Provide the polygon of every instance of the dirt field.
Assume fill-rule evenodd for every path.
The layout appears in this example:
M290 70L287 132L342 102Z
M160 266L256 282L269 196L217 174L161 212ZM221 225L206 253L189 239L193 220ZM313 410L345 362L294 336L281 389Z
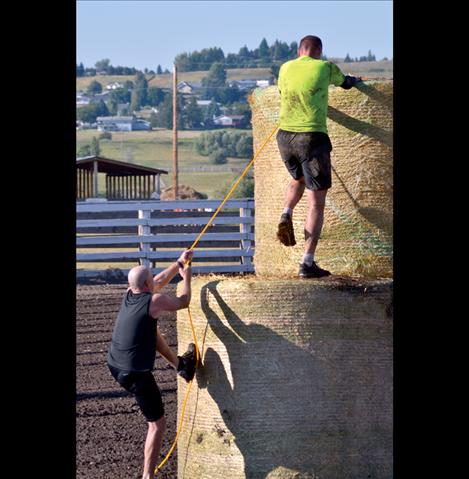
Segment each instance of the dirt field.
M140 479L143 465L143 450L147 427L145 420L131 396L116 384L106 366L107 349L116 316L126 285L77 285L77 346L76 387L77 391L76 420L76 449L77 478L85 479ZM154 373L164 401L168 430L163 444L162 457L166 454L175 436L177 411L176 386L176 372L158 355ZM176 349L176 313L166 313L160 319L159 325L170 346ZM175 479L177 475L177 451L174 451L170 459L157 477L163 479ZM175 292L176 285L168 285L167 292Z

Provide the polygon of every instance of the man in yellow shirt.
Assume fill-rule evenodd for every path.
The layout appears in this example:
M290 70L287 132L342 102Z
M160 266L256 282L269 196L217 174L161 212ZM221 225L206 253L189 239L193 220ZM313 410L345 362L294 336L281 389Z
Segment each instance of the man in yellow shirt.
M284 208L278 227L277 238L286 246L292 246L296 244L292 222L292 211L307 189L308 211L305 223L305 243L304 254L299 272L300 278L309 278L327 276L330 272L320 268L313 259L323 224L325 201L327 191L331 186L331 169L330 154L332 147L328 134L326 124L328 104L328 89L331 84L348 90L362 79L343 74L335 64L320 59L322 52L322 42L317 36L308 35L301 40L297 52L299 57L283 64L279 71L278 86L281 98L279 129L277 136L277 142L281 156L292 178L287 190Z

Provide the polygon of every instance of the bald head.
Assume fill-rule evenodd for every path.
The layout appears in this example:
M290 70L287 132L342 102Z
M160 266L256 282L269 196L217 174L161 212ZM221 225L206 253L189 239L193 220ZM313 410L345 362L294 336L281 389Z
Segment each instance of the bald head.
M133 289L137 289L141 290L141 289L145 288L146 281L151 280L152 276L151 272L148 267L142 266L136 266L131 269L128 274L128 278L129 286Z
M298 56L305 55L309 56L313 58L320 58L322 51L322 42L320 38L316 36L311 35L307 35L301 39L298 49Z

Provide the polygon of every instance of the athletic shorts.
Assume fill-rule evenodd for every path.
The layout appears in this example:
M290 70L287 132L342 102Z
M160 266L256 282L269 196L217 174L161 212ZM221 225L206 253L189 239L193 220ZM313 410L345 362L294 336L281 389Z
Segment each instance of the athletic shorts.
M330 153L332 150L332 145L327 134L319 132L301 132L303 133L290 132L279 129L276 137L279 150L283 161L290 174L295 180L299 180L304 177L306 188L315 191L329 189L332 183L331 178L331 166Z
M151 371L143 372L126 372L118 369L108 364L109 370L114 378L124 389L133 394L140 409L148 422L154 422L164 416L164 408L160 392L153 375Z

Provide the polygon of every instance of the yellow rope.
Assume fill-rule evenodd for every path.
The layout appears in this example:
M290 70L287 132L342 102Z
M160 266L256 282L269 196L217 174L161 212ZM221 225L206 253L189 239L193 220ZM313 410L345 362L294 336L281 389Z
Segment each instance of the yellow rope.
M240 182L245 176L257 157L263 149L275 132L277 131L278 127L276 126L268 137L256 153L241 175L232 187L206 225L189 249L192 250L197 245L201 238L215 218L218 214L229 198L237 188Z
M279 126L276 126L254 156L241 175L231 188L217 209L189 249L190 250L194 249L210 225L236 189L241 181L247 173L257 157L277 130ZM189 383L184 401L179 424L174 441L169 451L163 461L159 464L155 470L155 476L160 470L167 461L172 453L177 443L184 418L186 406L193 380L193 378ZM197 342L196 335L191 313L190 306L188 306L189 321L196 350L196 367L198 367L200 363L200 354Z

